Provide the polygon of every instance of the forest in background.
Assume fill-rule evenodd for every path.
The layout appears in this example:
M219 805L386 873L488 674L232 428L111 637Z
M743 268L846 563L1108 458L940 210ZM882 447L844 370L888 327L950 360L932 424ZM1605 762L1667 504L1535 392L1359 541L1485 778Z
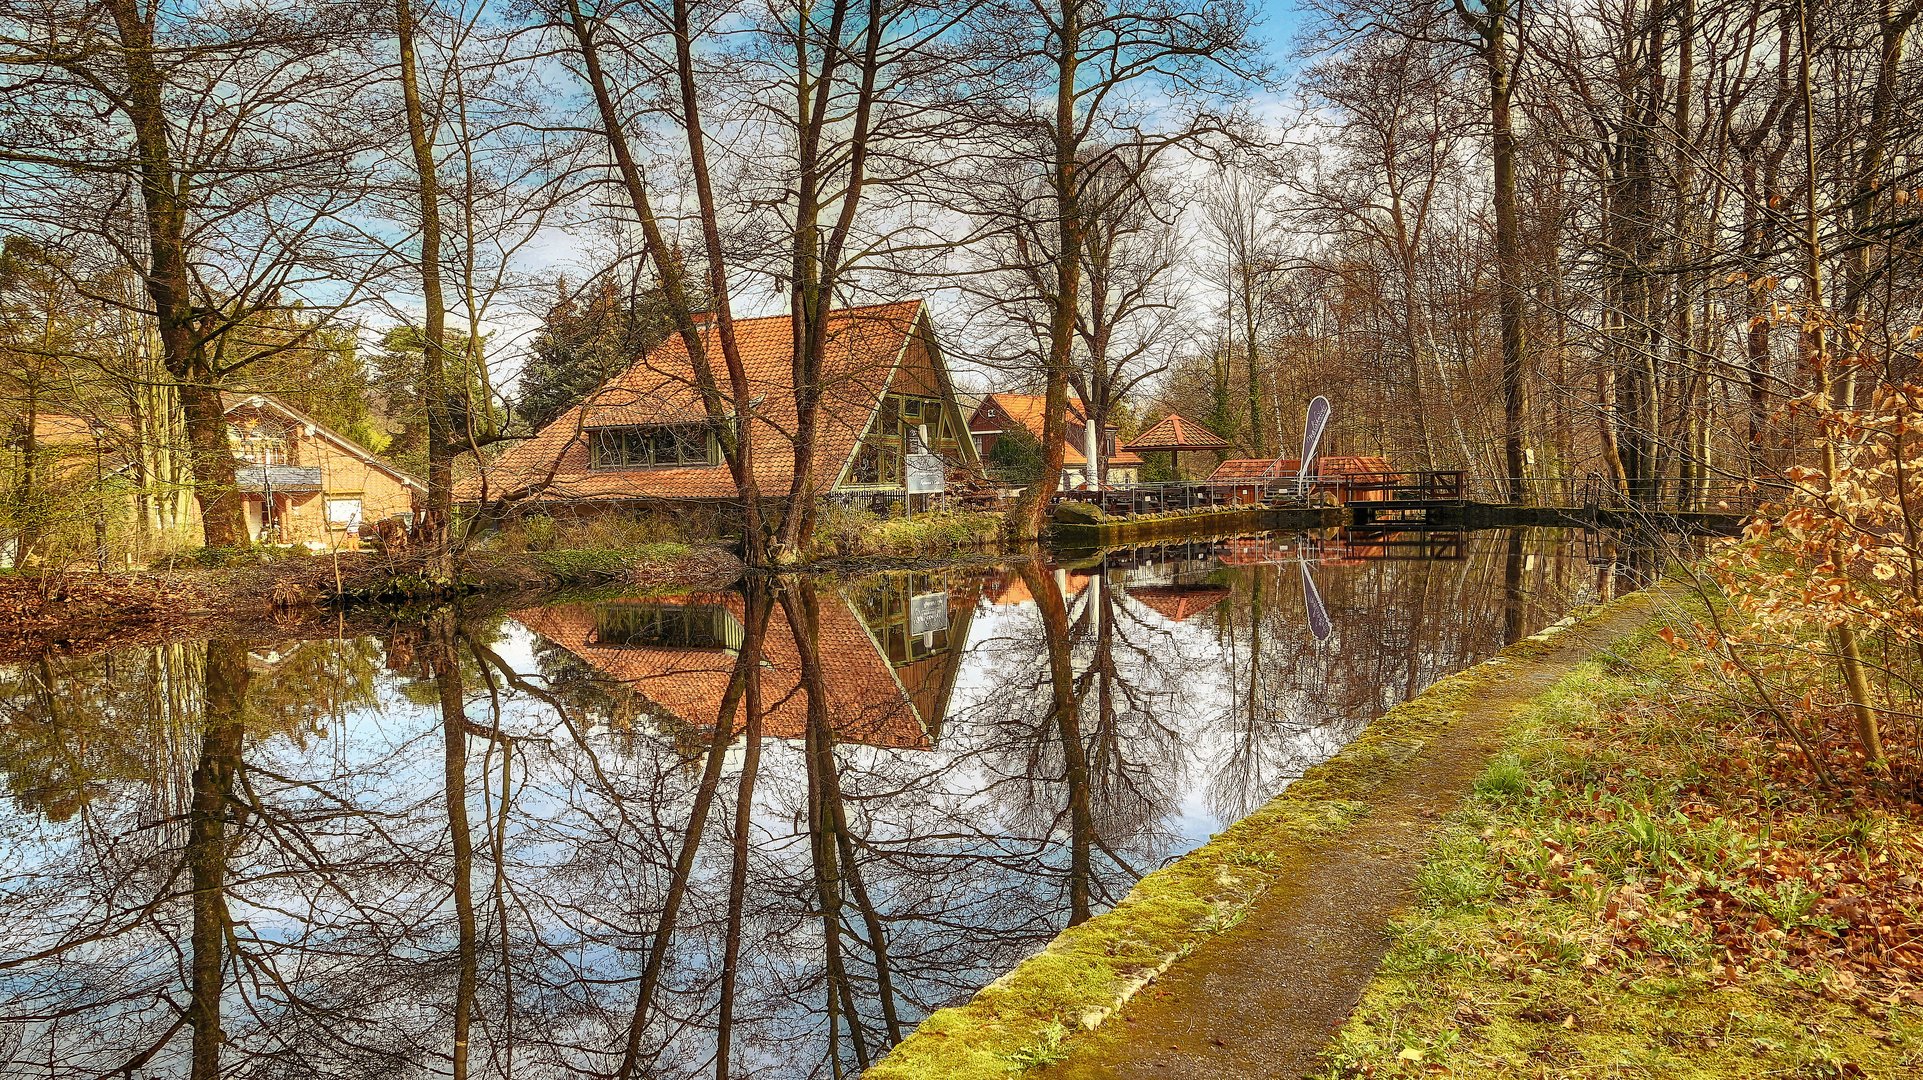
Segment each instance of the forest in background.
M1919 5L1877 2L1319 3L1291 13L1299 32L1284 54L1250 4L1145 0L869 0L483 4L6 2L0 6L0 233L0 415L9 430L5 528L18 549L90 548L106 503L136 507L113 539L141 557L171 546L244 543L220 393L266 390L427 478L429 539L448 528L455 479L649 347L713 315L721 362L695 374L736 486L750 563L797 549L813 524L809 468L784 492L756 491L734 315L785 311L796 318L796 464L812 461L827 311L850 304L928 294L954 360L1061 404L1071 391L1126 430L1172 409L1212 426L1248 456L1292 455L1304 400L1321 392L1336 402L1330 449L1472 472L1490 497L1526 498L1565 479L1607 484L1628 499L1706 504L1728 479L1777 478L1854 409L1910 379L1916 314L1918 66L1908 46ZM1011 525L1033 536L1060 463L1045 461ZM75 417L86 429L48 440L43 417ZM769 497L804 510L763 521Z

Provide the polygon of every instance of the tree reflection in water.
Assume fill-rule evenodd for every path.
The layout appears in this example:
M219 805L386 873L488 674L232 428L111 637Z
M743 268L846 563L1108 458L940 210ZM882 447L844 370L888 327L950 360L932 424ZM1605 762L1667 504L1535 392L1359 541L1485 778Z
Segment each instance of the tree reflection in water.
M479 620L444 611L376 637L298 642L191 642L0 668L0 1072L10 1076L852 1076L933 1009L965 997L1060 930L1113 904L1139 876L1252 809L1390 705L1552 619L1571 602L1615 586L1590 546L1522 535L1477 537L1405 559L1393 538L1274 538L1055 568L1032 562L993 572L898 573L841 583L798 577L758 580L743 591L564 604ZM1307 562L1331 616L1326 641L1308 633L1300 565Z

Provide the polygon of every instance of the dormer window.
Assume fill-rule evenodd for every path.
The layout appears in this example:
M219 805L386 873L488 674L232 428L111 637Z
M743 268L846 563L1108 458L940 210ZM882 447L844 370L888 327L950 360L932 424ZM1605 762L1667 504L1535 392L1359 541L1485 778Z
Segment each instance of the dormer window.
M702 424L682 424L593 429L589 433L590 467L598 469L627 469L716 464L719 457L715 440L709 428Z

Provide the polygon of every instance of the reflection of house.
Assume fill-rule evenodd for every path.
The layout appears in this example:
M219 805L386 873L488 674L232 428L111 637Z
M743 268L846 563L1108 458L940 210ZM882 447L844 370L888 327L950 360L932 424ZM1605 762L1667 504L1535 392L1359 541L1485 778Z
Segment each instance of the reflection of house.
M1005 570L999 581L991 582L988 591L990 602L997 606L1014 606L1033 602L1034 597L1025 580L1019 573ZM1087 587L1092 575L1082 571L1049 571L1061 574L1060 580L1062 593L1065 600L1078 595Z
M415 511L425 491L421 482L379 460L373 453L267 395L229 396L226 412L231 440L239 464L236 475L250 539L330 547L355 546L361 524Z
M701 397L686 345L678 334L667 340L462 486L463 500L512 498L614 504L661 500L729 500L737 491ZM953 465L974 466L974 448L966 439L950 381L923 303L909 302L839 310L830 315L820 394L814 480L817 491L885 494L905 491L909 456L930 449ZM756 480L770 499L786 495L793 475L796 414L792 318L779 316L734 320L734 339L748 376L757 423L751 425ZM726 391L725 366L719 335L711 321L700 326L708 361Z
M1130 599L1140 602L1171 621L1182 622L1211 609L1229 597L1231 590L1225 586L1197 585L1143 585L1139 586L1125 586L1125 592Z
M996 444L1012 431L1022 431L1038 445L1043 433L1046 397L1039 395L993 393L984 398L970 417L968 428L980 457L987 461L995 452ZM1088 479L1088 462L1085 454L1087 421L1080 399L1070 395L1067 404L1068 411L1062 473L1060 485L1064 490L1084 487ZM1104 425L1098 452L1106 464L1108 485L1129 485L1138 482L1142 458L1117 444L1117 428Z
M1393 475L1389 462L1384 457L1363 455L1331 455L1315 459L1312 491L1331 493L1339 502L1378 501L1388 498L1387 492L1378 487L1357 489L1351 485L1363 482L1379 482ZM1299 459L1229 459L1220 463L1206 481L1212 485L1235 486L1235 502L1259 502L1265 489L1278 487L1295 480L1300 468Z
M840 598L822 596L816 640L822 666L826 714L838 741L898 749L929 749L938 735L956 674L971 607L954 603L946 592L912 593L906 575L900 575L900 593L870 587L859 599L862 615ZM736 592L552 606L519 612L513 617L643 699L657 718L712 732L746 636L744 598ZM803 739L806 734L808 700L802 688L799 651L792 627L777 606L762 639L762 732L772 738ZM738 732L746 721L738 708L731 721Z

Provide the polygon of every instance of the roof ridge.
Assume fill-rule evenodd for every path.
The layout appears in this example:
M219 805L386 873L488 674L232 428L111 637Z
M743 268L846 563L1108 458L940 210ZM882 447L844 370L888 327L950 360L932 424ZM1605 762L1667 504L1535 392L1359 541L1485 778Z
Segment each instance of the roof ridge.
M828 313L830 318L838 315L912 305L919 306L925 303L925 298L919 298L833 308ZM771 320L793 320L793 313L789 312L754 316L731 316L730 322L735 324Z

